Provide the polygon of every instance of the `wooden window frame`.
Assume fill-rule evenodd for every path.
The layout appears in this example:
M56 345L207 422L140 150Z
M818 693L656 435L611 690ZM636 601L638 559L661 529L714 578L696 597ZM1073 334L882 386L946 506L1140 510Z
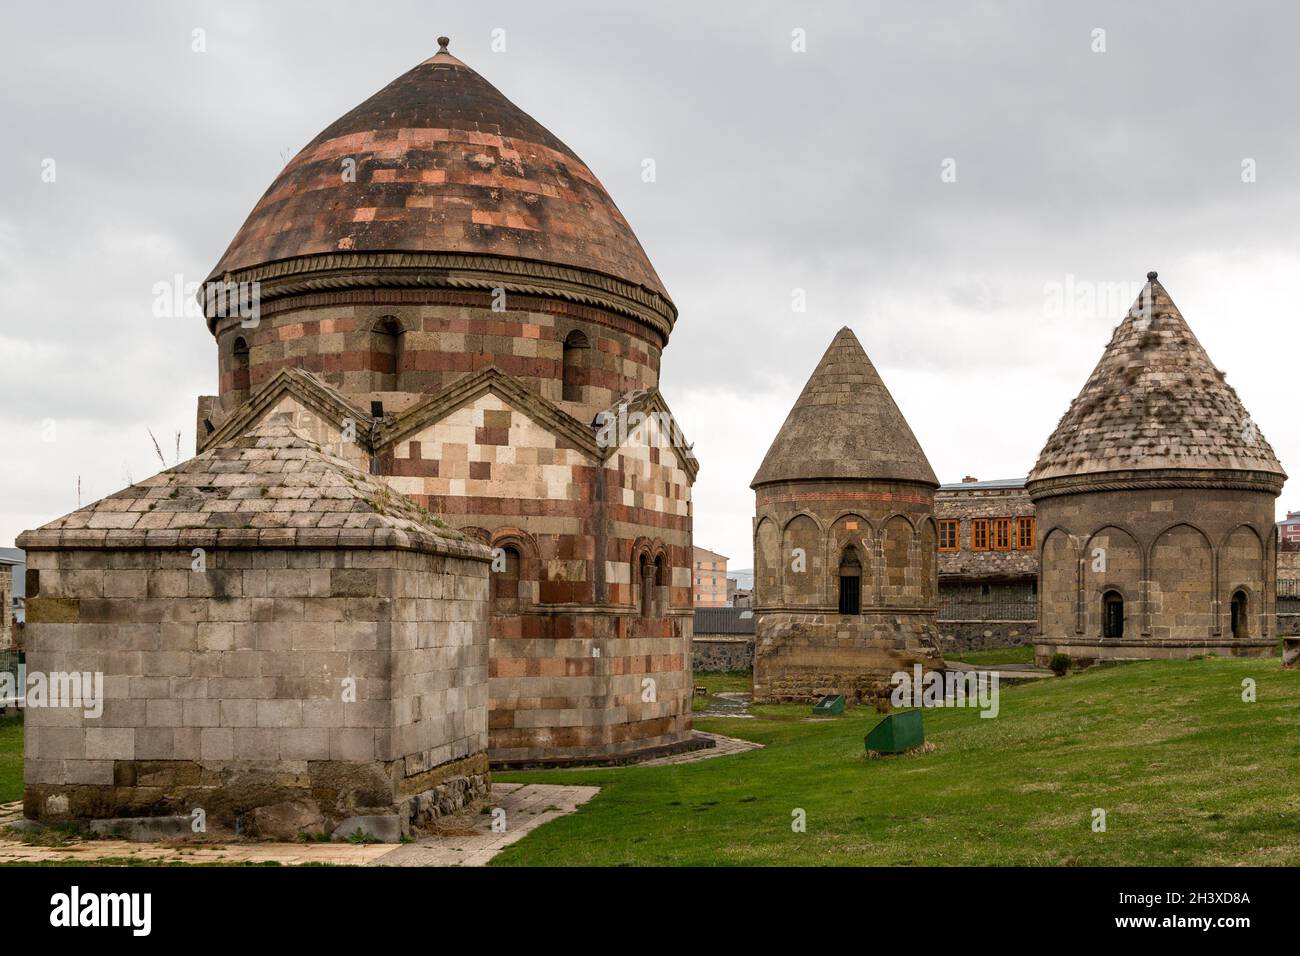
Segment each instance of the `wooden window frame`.
M960 551L960 519L940 519L939 523L939 544L938 551L942 553L952 553ZM944 546L945 532L951 528L951 546Z
M1035 518L1032 516L1015 518L1015 534L1014 541L1016 550L1034 550L1036 546L1036 533Z
M990 551L990 518L974 518L971 523L971 550L979 552Z
M992 518L989 531L990 537L989 543L991 551L1007 551L1012 550L1013 541L1012 532L1012 520L1009 516ZM998 542L1004 539L1004 543Z

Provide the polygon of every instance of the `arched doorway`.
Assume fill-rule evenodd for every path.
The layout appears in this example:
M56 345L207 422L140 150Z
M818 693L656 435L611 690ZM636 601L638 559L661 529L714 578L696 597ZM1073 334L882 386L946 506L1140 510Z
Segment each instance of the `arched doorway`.
M1249 637L1249 599L1245 590L1239 588L1233 594L1231 600L1231 628L1232 636L1237 639L1245 639Z
M1103 637L1109 639L1119 639L1124 637L1124 598L1118 591L1110 590L1103 595L1102 602Z
M859 614L861 610L861 589L862 567L856 551L852 546L843 551L839 568L839 614Z

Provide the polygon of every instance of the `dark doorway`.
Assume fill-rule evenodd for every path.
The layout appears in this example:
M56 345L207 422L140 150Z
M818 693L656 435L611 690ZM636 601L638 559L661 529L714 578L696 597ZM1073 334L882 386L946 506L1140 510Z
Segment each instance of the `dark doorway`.
M1124 636L1124 599L1119 592L1113 590L1105 593L1103 597L1103 638L1119 639Z
M859 614L861 609L861 583L862 571L861 564L854 549L850 547L843 552L839 569L839 614Z
M1239 639L1249 638L1249 610L1248 597L1244 590L1238 589L1233 595L1231 601L1231 628L1233 637Z

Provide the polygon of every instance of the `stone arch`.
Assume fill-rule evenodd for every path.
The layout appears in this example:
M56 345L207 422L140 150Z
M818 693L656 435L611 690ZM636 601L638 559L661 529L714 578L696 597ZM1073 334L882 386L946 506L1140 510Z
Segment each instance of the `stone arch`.
M1126 638L1136 637L1145 628L1141 616L1142 583L1146 578L1145 551L1133 533L1117 525L1104 525L1096 530L1084 544L1080 557L1079 568L1085 634L1092 637L1102 637L1106 625L1104 593L1115 590L1122 598L1125 617L1123 632Z
M823 529L816 517L806 512L800 512L787 521L783 530L781 551L783 588L783 603L788 606L815 606L824 602L826 568L822 549Z
M1043 535L1040 548L1039 595L1039 631L1045 638L1062 637L1081 632L1083 625L1078 606L1081 587L1081 567L1079 546L1076 537L1067 529L1056 525Z
M403 360L404 340L406 330L398 318L392 315L385 315L376 320L371 326L369 332L369 366L372 377L372 392L399 391Z
M851 542L857 547L865 587L870 585L873 565L871 559L875 548L874 527L871 521L859 512L849 510L841 512L827 526L825 554L826 566L832 578L836 577L842 551L845 545ZM835 596L834 580L828 596L833 600ZM870 595L870 588L863 592L864 598ZM849 526L856 524L856 528Z
M655 611L654 566L656 551L656 541L641 535L632 542L629 558L629 571L630 603L642 617L651 617Z
M1100 631L1098 636L1105 640L1120 640L1133 637L1130 622L1132 615L1131 602L1127 599L1122 590L1116 587L1105 587L1090 604L1099 607L1100 623Z
M755 607L777 605L781 600L781 535L776 523L771 517L762 516L757 523L754 535L755 574L754 583L755 591L753 602Z
M540 586L543 576L539 548L534 538L527 531L512 527L503 527L492 532L487 542L493 550L513 551L517 557L517 608L539 603Z
M837 611L843 615L856 615L861 613L863 609L862 595L863 591L865 566L863 561L864 551L850 541L845 543L837 555L835 564Z
M589 381L591 347L589 338L583 330L573 329L564 337L562 349L562 400L567 401L580 402L584 400L584 387Z
M937 602L937 545L938 539L937 524L933 516L926 516L919 524L919 536L921 587L921 595L924 604L933 604Z
M1255 526L1242 522L1223 537L1218 550L1218 570L1219 592L1223 603L1219 626L1230 636L1267 637L1269 632L1264 595L1267 590L1268 576L1266 544ZM1241 590L1246 596L1246 609L1249 616L1243 626L1233 627L1238 611L1234 609L1233 597Z
M877 540L878 559L876 581L878 589L878 604L884 606L907 606L921 603L921 585L919 556L915 553L917 547L914 523L905 515L895 512L881 522Z
M1217 600L1215 591L1216 565L1215 551L1208 535L1200 528L1187 522L1177 522L1169 526L1154 538L1148 556L1147 628L1154 639L1207 638L1218 628L1215 611Z

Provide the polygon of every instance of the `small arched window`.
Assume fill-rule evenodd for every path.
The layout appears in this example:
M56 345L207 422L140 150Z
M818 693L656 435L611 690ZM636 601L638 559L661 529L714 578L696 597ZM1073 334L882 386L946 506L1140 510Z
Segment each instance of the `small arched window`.
M1110 590L1104 593L1102 600L1103 620L1103 637L1110 639L1121 639L1124 635L1125 614L1123 597L1118 591Z
M562 397L564 401L583 401L583 386L587 384L587 374L590 345L587 335L579 330L573 330L566 338L563 346Z
M511 544L501 548L493 563L491 585L494 609L500 612L510 612L518 609L520 597L521 567L521 559L519 550Z
M1237 639L1245 639L1250 636L1249 621L1249 599L1245 589L1239 589L1234 592L1231 601L1231 624L1232 636Z
M399 391L399 380L402 356L404 330L400 322L394 316L385 316L378 321L372 329L370 351L370 367L374 377L373 391Z
M653 612L654 596L653 572L648 556L643 552L638 559L638 580L641 617L651 617Z
M250 386L250 364L249 347L243 336L235 338L232 349L232 365L233 375L232 386L235 390L246 392Z
M843 551L839 568L839 613L855 615L861 612L861 587L862 567L856 551L852 546Z

